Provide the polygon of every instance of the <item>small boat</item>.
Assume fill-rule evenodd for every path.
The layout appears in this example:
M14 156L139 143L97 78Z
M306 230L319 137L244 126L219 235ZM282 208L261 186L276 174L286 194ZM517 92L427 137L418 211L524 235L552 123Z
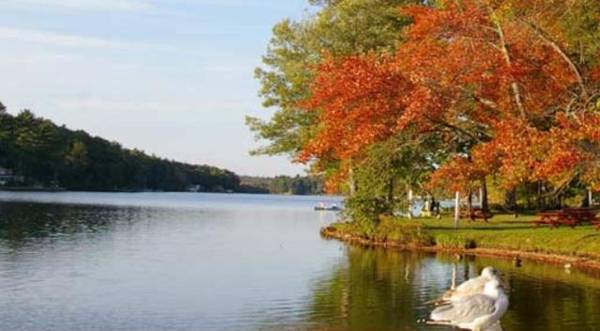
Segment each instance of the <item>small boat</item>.
M341 209L341 208L334 204L329 206L323 205L325 204L321 204L319 205L314 207L314 210L317 211L340 211Z

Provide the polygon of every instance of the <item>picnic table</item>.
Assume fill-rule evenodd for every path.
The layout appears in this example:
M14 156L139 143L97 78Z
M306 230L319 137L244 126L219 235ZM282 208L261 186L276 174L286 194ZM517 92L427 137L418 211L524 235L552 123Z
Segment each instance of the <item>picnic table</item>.
M475 221L478 219L482 219L486 222L494 216L489 212L487 212L480 208L472 208L461 211L460 216L462 218L466 218L470 220L471 221Z
M599 213L597 209L589 208L566 208L556 211L547 211L536 214L540 218L534 222L536 226L547 225L552 228L556 228L562 225L566 225L572 228L585 223L597 224L600 230L600 220L595 216Z

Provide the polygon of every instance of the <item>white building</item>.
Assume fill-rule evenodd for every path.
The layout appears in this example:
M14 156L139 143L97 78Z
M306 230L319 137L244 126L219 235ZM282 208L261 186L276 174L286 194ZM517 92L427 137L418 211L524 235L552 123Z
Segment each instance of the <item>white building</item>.
M22 181L22 177L20 176L16 176L14 175L12 170L1 167L0 168L0 185L5 185L10 182L15 182Z

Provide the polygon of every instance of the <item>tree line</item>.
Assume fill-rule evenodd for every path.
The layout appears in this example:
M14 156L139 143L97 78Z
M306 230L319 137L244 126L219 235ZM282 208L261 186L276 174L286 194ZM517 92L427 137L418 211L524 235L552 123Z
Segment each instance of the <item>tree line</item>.
M240 189L240 179L236 174L230 171L206 165L195 165L168 160L147 154L140 150L123 148L120 144L96 137L80 130L75 131L55 124L49 120L35 116L31 111L25 110L15 115L10 115L0 103L0 166L11 170L25 180L20 183L9 183L9 185L45 187L58 187L71 190L108 191L179 191L192 190L208 192L234 192Z
M240 189L242 192L253 193L267 193L278 194L301 195L319 195L324 193L323 182L322 178L311 176L298 176L255 177L247 176L241 176L241 182Z
M473 196L481 194L483 209L490 209L489 200L507 210L556 208L566 204L581 204L589 190L600 190L600 31L600 7L595 0L570 1L518 0L430 0L343 0L339 1L308 1L316 7L314 14L298 21L284 20L276 25L261 67L256 72L265 106L276 109L270 120L247 118L248 125L265 144L253 152L259 154L288 154L296 161L311 165L313 172L325 176L328 190L348 193L347 206L354 219L369 225L376 224L380 214L390 213L405 204L410 191L423 196L450 197L457 191L471 203Z

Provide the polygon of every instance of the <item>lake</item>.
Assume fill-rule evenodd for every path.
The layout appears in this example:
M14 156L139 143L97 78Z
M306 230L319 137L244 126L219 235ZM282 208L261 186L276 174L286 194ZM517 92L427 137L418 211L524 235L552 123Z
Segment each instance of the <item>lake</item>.
M359 330L451 330L443 327L432 327L416 322L428 315L430 308L425 303L450 287L453 268L457 269L458 281L471 277L490 264L505 272L512 288L510 309L503 319L503 329L508 331L555 330L600 330L600 278L596 275L525 261L522 268L513 267L508 260L468 257L458 262L450 256L410 253L353 247L320 238L319 228L337 219L336 213L312 211L320 201L340 203L337 198L183 193L0 193L0 330L52 331L91 330Z

